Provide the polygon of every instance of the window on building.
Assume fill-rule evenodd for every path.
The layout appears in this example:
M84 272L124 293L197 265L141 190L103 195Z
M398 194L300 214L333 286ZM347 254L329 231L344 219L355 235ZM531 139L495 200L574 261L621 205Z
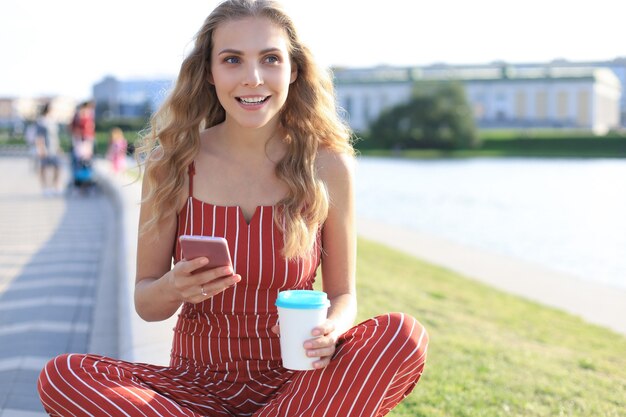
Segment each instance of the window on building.
M515 98L515 117L520 120L523 120L527 118L527 104L526 93L523 91L517 91Z
M548 97L546 91L538 91L535 96L536 118L540 120L546 120L548 117Z
M566 121L568 118L568 93L565 91L559 91L556 98L557 102L557 119L561 121Z
M366 95L366 96L363 97L363 118L367 124L368 122L369 124L371 117L371 102L370 97Z
M576 122L579 127L588 127L590 124L590 96L589 91L582 90L577 93L577 115Z

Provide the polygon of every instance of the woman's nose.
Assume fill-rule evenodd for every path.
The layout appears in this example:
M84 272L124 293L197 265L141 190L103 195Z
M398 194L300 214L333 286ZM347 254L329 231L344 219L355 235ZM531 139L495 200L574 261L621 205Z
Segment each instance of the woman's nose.
M251 64L247 66L244 76L243 80L243 84L247 86L251 86L253 87L258 86L263 84L262 76L261 71L257 64Z

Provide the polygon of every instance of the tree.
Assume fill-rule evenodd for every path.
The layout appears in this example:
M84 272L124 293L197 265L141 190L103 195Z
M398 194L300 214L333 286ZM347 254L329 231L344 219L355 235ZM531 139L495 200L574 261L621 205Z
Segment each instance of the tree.
M369 135L370 147L397 148L424 148L447 149L469 148L474 147L478 144L476 128L469 103L466 98L464 88L459 82L447 81L445 82L419 82L415 84L413 93L410 100L406 103L395 106L383 112L377 120L372 124Z

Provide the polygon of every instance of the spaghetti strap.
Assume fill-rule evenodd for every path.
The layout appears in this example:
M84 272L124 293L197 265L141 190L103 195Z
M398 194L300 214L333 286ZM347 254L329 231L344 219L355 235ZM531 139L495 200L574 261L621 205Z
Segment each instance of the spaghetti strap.
M188 169L189 192L189 197L193 197L193 177L195 173L195 166L194 161L192 161Z

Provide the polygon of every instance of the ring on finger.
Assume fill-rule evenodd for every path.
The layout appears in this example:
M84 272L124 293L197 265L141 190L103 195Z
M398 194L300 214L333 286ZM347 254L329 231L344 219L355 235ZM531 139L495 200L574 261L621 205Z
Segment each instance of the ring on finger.
M206 297L209 294L207 294L203 285L201 285L201 295Z

